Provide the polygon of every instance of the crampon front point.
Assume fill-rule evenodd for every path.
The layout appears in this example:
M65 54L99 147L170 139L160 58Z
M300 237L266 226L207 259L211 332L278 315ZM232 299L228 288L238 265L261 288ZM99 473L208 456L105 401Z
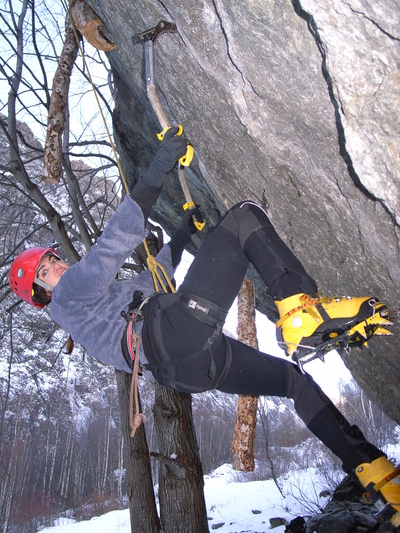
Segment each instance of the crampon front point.
M294 303L298 304L283 315L277 325L277 332L279 343L285 345L286 351L298 365L302 371L305 364L316 359L324 360L324 356L332 350L349 353L351 347L366 345L373 336L392 335L386 327L393 325L388 318L388 307L374 297L355 298L351 297L309 297L301 294Z

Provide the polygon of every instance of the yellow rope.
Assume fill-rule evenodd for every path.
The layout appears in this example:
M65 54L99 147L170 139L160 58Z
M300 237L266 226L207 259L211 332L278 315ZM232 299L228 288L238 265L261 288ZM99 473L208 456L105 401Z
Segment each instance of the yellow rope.
M174 287L165 270L163 266L157 261L155 257L150 254L146 240L143 240L144 245L147 255L147 263L149 271L152 273L154 286L157 293L159 288L158 282L161 286L164 293L168 292L167 287L164 282L159 271L161 272L165 279L172 293L176 292Z

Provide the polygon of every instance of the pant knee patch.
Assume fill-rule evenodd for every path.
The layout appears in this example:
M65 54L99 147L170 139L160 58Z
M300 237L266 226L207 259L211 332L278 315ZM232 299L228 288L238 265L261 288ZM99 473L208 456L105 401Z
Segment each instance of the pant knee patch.
M238 236L241 248L244 249L244 246L247 240L250 235L264 226L270 223L268 218L263 209L256 204L249 201L236 204L227 214L222 221L221 225Z

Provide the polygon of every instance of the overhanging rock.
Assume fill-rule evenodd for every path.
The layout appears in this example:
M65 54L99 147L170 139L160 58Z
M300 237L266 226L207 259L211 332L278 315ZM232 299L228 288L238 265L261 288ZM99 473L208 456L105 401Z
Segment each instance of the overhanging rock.
M117 95L114 125L119 137L119 149L130 181L134 182L148 164L156 149L158 125L147 99L144 84L142 46L132 44L131 36L154 26L162 19L177 23L178 33L160 38L155 47L156 80L161 98L172 121L181 122L196 151L196 160L187 176L194 200L201 204L211 225L230 206L240 200L249 198L263 204L277 230L315 278L324 294L374 295L387 302L393 311L395 337L372 340L369 349L354 350L344 359L358 383L395 421L400 422L400 360L397 347L399 336L398 318L400 275L399 246L399 122L399 10L395 0L387 0L376 3L365 0L312 0L232 2L225 0L183 0L179 2L89 0L89 4L103 21L117 47L108 54L113 69ZM182 197L175 176L170 178L158 205L156 216L169 232L176 225L181 212ZM259 307L273 317L274 307L257 282Z

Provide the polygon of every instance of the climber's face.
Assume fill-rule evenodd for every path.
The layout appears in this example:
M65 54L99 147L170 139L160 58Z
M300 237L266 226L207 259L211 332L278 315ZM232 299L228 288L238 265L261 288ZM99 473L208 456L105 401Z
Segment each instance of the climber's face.
M54 288L58 283L62 276L69 267L69 265L61 260L57 257L53 255L46 255L42 260L39 265L36 271L36 277L43 281Z

